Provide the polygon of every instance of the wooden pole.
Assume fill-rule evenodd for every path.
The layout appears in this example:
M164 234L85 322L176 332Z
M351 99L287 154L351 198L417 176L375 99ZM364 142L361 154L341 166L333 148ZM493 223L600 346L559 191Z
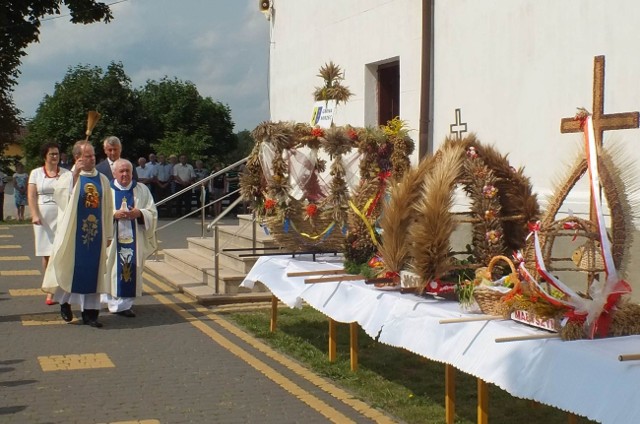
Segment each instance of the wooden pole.
M475 316L455 318L447 319L443 319L439 321L439 324L443 324L460 323L480 321L501 320L505 320L506 318L502 316L486 315L482 315L480 316Z
M488 424L489 422L488 412L489 400L488 386L486 382L478 378L477 381L477 423L480 424Z
M288 278L289 277L312 276L315 275L327 275L344 274L346 270L342 269L333 269L331 270L325 270L307 271L293 272L289 272L286 274Z
M278 299L274 294L271 299L271 313L270 328L270 332L272 333L276 331L277 325L277 311Z
M535 335L518 336L499 338L495 339L496 343L519 341L535 340L542 339L551 339L560 338L560 334L533 334Z
M576 415L571 413L568 413L568 424L578 424L578 420Z
M640 354L624 354L618 356L619 361L623 361L640 360Z
M337 345L336 340L337 332L336 323L333 319L329 318L329 347L328 345L329 353L329 362L334 362L337 356L336 349Z
M455 406L456 400L455 396L456 388L455 376L456 372L455 368L451 365L445 363L445 420L446 424L455 424Z
M325 283L330 282L354 281L360 280L364 280L366 277L359 275L339 275L337 276L322 277L314 278L308 278L304 280L305 284Z
M349 324L350 326L350 361L351 371L356 372L358 369L358 335L359 327L357 322L353 322Z

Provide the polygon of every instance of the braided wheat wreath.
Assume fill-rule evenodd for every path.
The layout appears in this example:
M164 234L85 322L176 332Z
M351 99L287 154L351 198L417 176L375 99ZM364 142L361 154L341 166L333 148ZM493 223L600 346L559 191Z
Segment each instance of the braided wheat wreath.
M634 212L637 208L636 201L632 201L638 191L637 176L635 172L635 164L631 164L622 152L615 148L600 148L598 154L598 167L602 189L609 205L611 221L609 229L613 261L620 275L624 276L628 258L628 252L632 241ZM568 267L562 264L576 258L566 258L552 257L554 244L560 236L579 237L588 241L580 247L590 247L593 252L583 251L582 254L597 253L598 249L594 249L594 244L600 241L601 235L596 225L590 221L571 216L563 219L557 219L558 211L570 192L587 170L587 164L582 151L579 156L555 190L541 223L540 240L543 259L548 270L556 272L561 271L585 272L593 275L605 271L600 258L595 257L585 261L575 261L575 267ZM619 336L640 334L640 306L626 298L622 299L613 310L608 336ZM563 340L581 339L589 337L585 331L583 323L570 321L558 331ZM535 249L532 238L527 244L525 252L526 266L533 274L536 267ZM534 278L540 277L534 274Z
M619 163L624 159L624 155L614 149L607 149L601 148L598 154L598 167L603 191L610 209L611 223L610 233L611 237L612 255L616 267L623 276L628 260L628 253L632 242L634 209L629 200L637 190L637 176L633 174L634 166L627 163ZM582 220L570 217L563 220L557 220L557 213L570 192L581 178L587 171L587 162L582 151L579 156L560 183L556 187L541 222L540 240L544 260L549 270L561 270L552 264L558 260L552 257L553 246L557 236L563 233L571 233L572 229L563 231L562 224L566 221L582 222ZM532 238L527 244L525 254L528 269L535 270L535 256ZM585 237L596 240L600 237L594 224L587 222L580 234L585 232ZM589 272L598 271L597 269L575 269Z
M333 127L326 130L314 128L307 124L288 122L262 122L252 133L256 143L247 163L247 172L241 179L241 192L244 198L249 200L258 220L262 222L279 245L292 252L312 250L317 252L326 251L341 251L344 247L343 229L346 225L350 198L342 157L356 147L357 129L350 127ZM310 176L301 188L303 197L295 198L291 195L292 187L291 162L296 154L306 157L306 166L312 166ZM330 180L324 188L319 185L319 176L324 170L326 162L317 156L320 149L332 157ZM312 150L310 158L300 151L303 146ZM268 146L271 154L262 154L262 148Z
M446 139L441 148L431 157L425 159L394 185L380 221L383 232L383 241L380 251L385 267L385 272L398 273L405 268L419 275L420 291L432 280L446 280L459 266L451 249L450 238L460 221L472 223L471 263L463 265L468 268L486 266L493 256L511 252L524 246L529 222L538 219L539 207L529 179L524 176L522 169L517 170L510 166L506 156L501 155L492 147L484 145L472 134L461 140ZM458 219L451 213L454 191L457 186L461 186L471 201L471 210L463 220Z

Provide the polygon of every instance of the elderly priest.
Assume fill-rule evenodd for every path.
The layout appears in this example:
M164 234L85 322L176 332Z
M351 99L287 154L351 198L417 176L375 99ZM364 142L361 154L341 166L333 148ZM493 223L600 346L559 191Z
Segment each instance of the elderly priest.
M157 210L150 191L145 185L132 179L133 166L127 159L119 159L114 162L114 179L110 182L117 209L113 210L114 230L114 241L109 248L107 264L107 280L109 284L109 290L101 300L108 304L109 311L129 318L136 317L132 308L135 297L142 295L142 275L145 259L154 252L157 246L156 238Z

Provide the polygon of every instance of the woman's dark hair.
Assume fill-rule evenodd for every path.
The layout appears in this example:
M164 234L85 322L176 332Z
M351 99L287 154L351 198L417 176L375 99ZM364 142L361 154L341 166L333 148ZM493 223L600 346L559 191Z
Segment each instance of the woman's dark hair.
M58 143L54 142L46 142L41 146L40 151L41 158L46 159L49 150L53 148L60 150Z

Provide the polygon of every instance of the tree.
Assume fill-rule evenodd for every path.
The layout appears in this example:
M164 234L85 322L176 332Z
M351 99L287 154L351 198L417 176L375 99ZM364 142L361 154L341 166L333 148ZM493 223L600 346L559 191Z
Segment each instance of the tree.
M157 152L167 154L178 154L183 153L192 158L222 157L225 153L235 149L237 145L237 139L233 133L234 124L231 119L229 107L219 102L215 102L209 97L203 98L193 83L165 77L159 81L148 81L144 87L138 92L147 119L150 124L150 132L149 139L153 141L152 146Z
M102 151L101 140L110 135L117 135L123 141L123 157L136 157L140 154L145 154L149 142L144 138L146 121L142 112L141 104L121 63L111 63L104 72L101 68L81 65L69 69L61 82L56 84L52 95L46 96L37 109L36 116L28 125L29 133L24 142L25 151L29 164L38 159L39 146L46 140L56 140L60 145L62 150L69 150L74 142L85 137L88 110L97 110L102 116L94 130L91 139L99 156Z
M104 3L93 0L3 0L0 4L0 156L4 150L6 143L11 142L18 131L21 122L18 116L20 112L15 106L12 95L12 91L17 82L22 57L26 55L25 50L28 45L38 41L41 18L50 15L59 15L62 5L66 5L69 9L72 23L81 23L86 24L102 21L107 23L113 18L109 6Z
M237 140L237 148L227 153L223 158L223 163L227 164L231 164L236 162L241 159L247 157L251 152L255 144L255 141L248 130L243 130L236 134Z
M48 140L56 140L63 150L68 151L74 142L85 137L87 110L97 110L102 116L91 137L98 156L102 156L101 142L106 136L115 135L123 142L123 157L135 160L154 151L168 155L184 153L194 159L220 158L236 149L238 142L233 130L229 107L211 99L202 97L193 83L165 78L158 82L149 80L143 88L134 91L121 63L111 63L106 70L88 65L79 65L69 69L61 82L56 84L52 95L45 97L37 109L36 115L28 126L30 132L24 143L28 167L40 162L38 155L41 144Z

